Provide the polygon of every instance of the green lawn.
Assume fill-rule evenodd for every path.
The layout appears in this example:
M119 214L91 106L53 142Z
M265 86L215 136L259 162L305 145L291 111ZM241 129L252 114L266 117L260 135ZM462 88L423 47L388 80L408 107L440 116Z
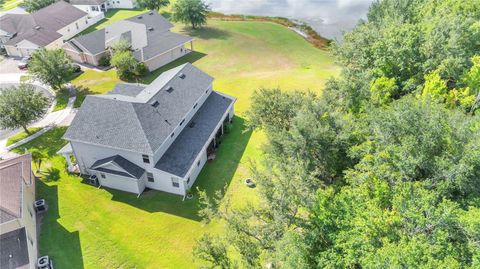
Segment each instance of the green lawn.
M8 138L7 143L6 141L6 146L8 146L17 142L29 136L25 131L20 132ZM31 135L41 130L43 128L31 127L33 128L28 128L28 131L30 132L30 136Z
M5 0L2 7L2 11L5 11L16 7L22 3L24 1L22 0Z
M67 174L63 158L55 154L66 142L60 138L66 129L58 128L15 150L23 153L25 149L38 148L50 157L42 165L41 181L37 183L38 197L46 198L50 206L41 228L40 255L51 255L57 268L192 268L193 258L191 252L197 238L206 232L222 232L222 225L217 221L204 226L197 215L198 206L197 200L183 201L181 197L155 191L148 191L138 198L134 195L114 190L98 189L81 183L79 178ZM209 21L208 27L192 32L177 25L175 31L190 34L196 38L194 45L196 52L177 61L169 67L189 61L216 78L214 88L238 98L235 109L237 114L232 131L224 138L215 161L206 165L196 182L196 186L211 193L226 186L234 204L239 205L255 198L255 190L244 187L243 180L250 175L249 161L262 159L261 145L264 140L263 133L246 131L244 115L249 106L251 93L262 87L279 87L285 90L308 89L319 93L329 77L337 74L339 70L330 54L315 48L292 31L273 23ZM118 80L113 70L105 72L87 71L74 80L74 84L89 87L91 93L103 93L109 91ZM152 81L164 68L143 79L143 83Z

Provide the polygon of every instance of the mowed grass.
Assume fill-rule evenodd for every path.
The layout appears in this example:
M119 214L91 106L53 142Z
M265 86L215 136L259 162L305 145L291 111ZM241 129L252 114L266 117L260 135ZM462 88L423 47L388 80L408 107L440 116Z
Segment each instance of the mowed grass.
M32 127L27 129L31 133L29 134L28 134L24 131L22 131L14 135L9 137L6 143L6 147L7 146L11 145L29 136L34 134L42 129L43 128Z
M55 154L66 142L61 139L66 128L58 128L15 150L22 153L26 149L37 148L49 156L42 166L37 189L37 198L46 198L50 206L41 228L40 255L51 255L57 268L196 268L192 250L196 239L205 233L222 233L223 226L218 220L205 226L198 216L198 205L197 196L192 200L182 201L182 197L150 190L139 197L123 192L94 187L81 183L81 179L66 172L66 164L62 157ZM142 79L144 83L150 82L164 70L189 61L215 78L214 89L236 97L236 115L232 130L225 136L215 160L205 166L195 184L195 188L205 189L210 194L227 186L227 193L233 204L238 206L256 198L256 190L248 188L243 184L244 179L250 176L250 160L259 161L262 157L261 145L265 139L263 133L247 131L245 113L250 105L250 97L254 91L262 87L278 87L284 90L310 90L320 93L329 77L337 74L339 70L329 52L318 50L295 33L279 25L261 22L235 22L209 21L209 25L201 30L192 31L179 25L175 26L175 31L195 36L194 48L195 52ZM113 69L106 72L86 71L72 82L77 85L89 87L92 94L109 92L118 80Z

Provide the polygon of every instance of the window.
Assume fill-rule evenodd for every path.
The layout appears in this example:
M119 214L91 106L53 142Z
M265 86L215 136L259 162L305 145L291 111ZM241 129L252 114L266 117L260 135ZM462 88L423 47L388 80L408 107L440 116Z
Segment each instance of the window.
M193 107L194 110L196 107L197 107L198 103L196 103Z
M148 182L154 182L154 177L152 173L148 172L147 173L147 178Z
M180 123L179 125L182 126L182 125L185 121L185 119L183 119Z
M143 161L143 162L148 164L149 162L150 164L149 156L147 155L142 155Z
M187 184L189 184L191 179L192 178L188 177L187 182Z
M177 178L172 178L172 186L178 188L180 186L179 181Z
M78 23L76 21L75 25L77 30L79 29Z
M88 20L85 20L85 24L88 24Z
M155 109L156 108L159 106L159 102L158 101L154 101L156 102L152 103L152 105Z
M105 179L106 177L104 173L100 173L101 178Z
M175 133L172 133L171 136L172 139L175 135Z
M200 166L200 159L197 163L197 166Z

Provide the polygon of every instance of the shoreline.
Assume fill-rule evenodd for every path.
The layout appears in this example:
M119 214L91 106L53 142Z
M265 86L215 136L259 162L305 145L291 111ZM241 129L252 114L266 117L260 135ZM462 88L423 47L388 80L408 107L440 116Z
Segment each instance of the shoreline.
M250 21L271 22L279 24L286 27L291 30L295 32L301 36L306 40L317 48L324 50L328 50L332 40L323 37L318 34L312 27L305 23L299 23L287 18L281 17L260 16L250 15L243 15L233 14L229 15L218 12L213 12L209 12L208 17L212 19L227 21Z

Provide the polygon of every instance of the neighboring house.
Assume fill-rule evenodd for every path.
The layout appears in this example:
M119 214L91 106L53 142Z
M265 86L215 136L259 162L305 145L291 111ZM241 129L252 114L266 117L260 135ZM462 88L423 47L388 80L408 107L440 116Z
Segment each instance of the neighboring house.
M37 245L36 214L34 209L35 191L35 180L31 170L31 155L29 154L4 160L0 160L0 268L10 269L11 268L36 268L37 256Z
M149 70L152 71L185 55L192 50L185 48L185 44L193 40L191 37L175 33L169 32L173 25L161 15L156 12L150 11L128 19L115 22L109 25L104 28L88 34L76 37L65 43L63 47L68 55L76 62L98 66L101 58L110 54L109 48L118 41L123 39L130 43L134 55L137 60L146 64Z
M231 123L234 113L233 106L236 99L212 90L213 78L190 64L185 64L165 72L149 85L119 84L107 95L88 95L63 138L71 142L58 152L65 157L70 171L75 170L70 158L74 156L81 174L97 175L100 185L133 193L140 194L147 188L183 195L193 184L208 158L212 158L227 125Z
M98 12L101 12L102 14L110 9L116 9L120 8L125 9L130 9L135 8L135 0L68 0L69 3L78 8L88 13L92 16L96 16Z
M28 56L37 49L42 47L51 48L61 48L64 42L76 35L94 23L95 22L89 20L87 13L82 11L63 1L60 1L41 9L31 14L6 14L0 18L0 45L6 48L7 55L21 57Z

